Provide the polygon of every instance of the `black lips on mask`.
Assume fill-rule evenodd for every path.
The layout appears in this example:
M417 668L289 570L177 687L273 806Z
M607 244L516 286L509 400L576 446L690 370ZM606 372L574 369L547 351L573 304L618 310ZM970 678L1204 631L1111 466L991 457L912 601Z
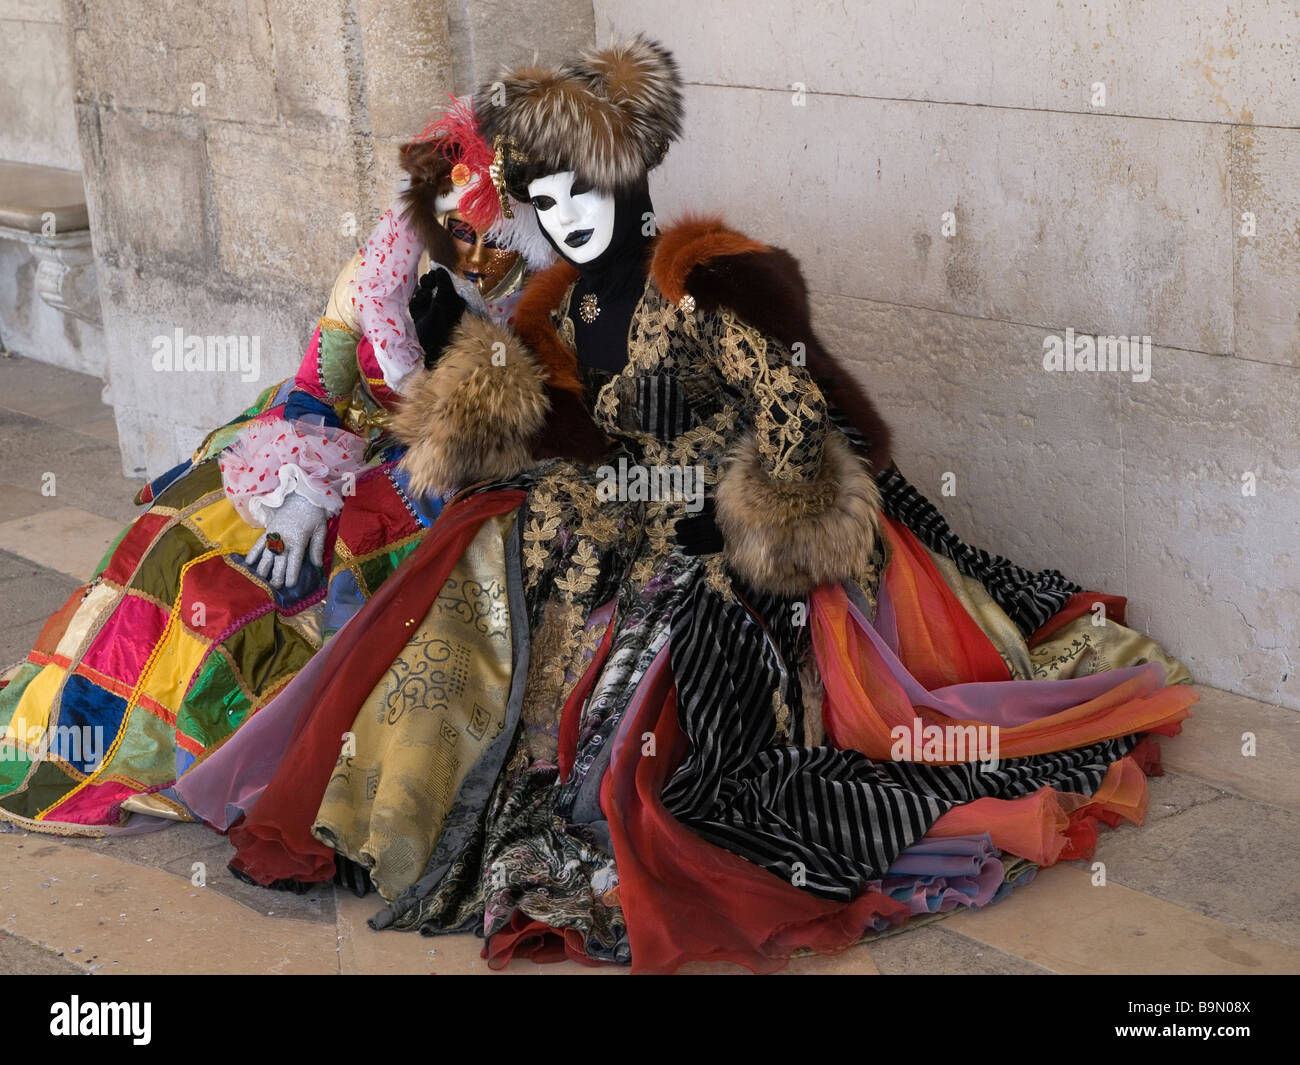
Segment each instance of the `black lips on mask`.
M541 232L559 256L578 269L579 277L569 309L569 315L574 324L579 362L585 365L613 372L620 371L627 361L626 344L631 317L642 294L649 265L648 248L652 238L645 230L653 231L653 207L647 184L643 183L637 188L616 196L612 234L608 247L588 263L574 263L567 253L573 250L561 243L557 243L543 225ZM586 294L596 296L599 313L592 323L584 321L578 311Z

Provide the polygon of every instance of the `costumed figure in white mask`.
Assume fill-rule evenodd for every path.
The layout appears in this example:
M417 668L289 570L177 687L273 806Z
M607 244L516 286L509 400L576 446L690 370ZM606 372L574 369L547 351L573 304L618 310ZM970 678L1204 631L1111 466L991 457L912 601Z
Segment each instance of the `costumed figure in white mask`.
M382 610L370 603L355 641L336 647L309 700L320 708L245 824L233 831L237 869L261 883L329 878L336 853L361 870L389 903L371 924L434 933L468 928L483 936L492 965L522 954L630 963L646 972L717 959L769 970L800 949L833 952L924 912L992 903L1040 866L1080 852L1098 818L1140 817L1155 733L1175 733L1195 698L1182 665L1112 617L1088 634L1088 653L1066 653L1093 618L1085 592L1055 571L1031 572L963 543L894 466L887 428L866 393L817 340L799 267L790 255L705 217L656 226L647 177L682 130L680 78L670 53L640 37L553 68L521 68L475 98L503 211L526 199L560 261L528 283L512 332L484 328L418 381L399 416L406 471L423 492L460 491L395 583L402 589ZM962 749L930 745L928 729L959 728Z

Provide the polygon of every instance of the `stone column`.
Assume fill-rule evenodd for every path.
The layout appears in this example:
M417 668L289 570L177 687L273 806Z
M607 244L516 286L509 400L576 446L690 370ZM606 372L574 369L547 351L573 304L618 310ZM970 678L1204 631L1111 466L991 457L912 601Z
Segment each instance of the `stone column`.
M0 0L0 40L5 44L4 61L0 65L0 243L0 349L95 375L103 372L103 337L98 322L100 313L79 173L81 166L60 0Z
M460 0L152 0L64 0L63 11L75 90L75 110L102 301L108 379L128 475L156 474L188 455L208 431L248 406L262 390L294 372L335 275L391 200L399 179L396 146L422 130L429 114L451 92L469 90L480 71L517 57L534 39L528 26L506 29L507 3L465 4ZM154 369L174 344L179 337L247 338L246 350L258 352L257 366L242 370L179 372ZM593 41L591 1L560 4L537 39L564 54ZM528 3L524 13L531 21L544 5Z

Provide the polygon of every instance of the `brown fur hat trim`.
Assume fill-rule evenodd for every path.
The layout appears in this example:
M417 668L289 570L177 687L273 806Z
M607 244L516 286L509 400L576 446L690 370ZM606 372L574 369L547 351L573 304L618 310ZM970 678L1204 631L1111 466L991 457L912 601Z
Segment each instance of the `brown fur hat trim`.
M776 481L769 476L759 453L756 438L748 435L730 456L718 486L716 501L717 523L723 534L727 562L737 575L758 590L790 597L801 597L819 585L861 574L868 567L878 531L880 500L876 482L840 432L832 431L826 438L820 471L812 481Z
M572 170L602 192L617 194L635 186L665 155L670 144L680 136L682 121L681 77L672 54L658 43L640 35L629 41L584 53L579 59L560 68L523 67L476 91L474 99L480 128L490 144L503 137L506 187L520 200L527 199L526 184L538 176Z
M464 316L435 367L421 375L393 418L392 433L409 448L400 465L409 473L412 492L427 494L455 490L480 481L511 476L531 465L530 440L543 428L549 408L543 372L535 357L514 334L470 313Z

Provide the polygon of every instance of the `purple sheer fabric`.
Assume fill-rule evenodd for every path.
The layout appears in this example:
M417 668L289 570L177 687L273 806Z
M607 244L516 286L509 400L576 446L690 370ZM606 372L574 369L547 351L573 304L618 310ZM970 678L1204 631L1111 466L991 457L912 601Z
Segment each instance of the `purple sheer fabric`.
M944 913L960 907L977 908L999 901L1009 892L1011 886L1004 883L1004 867L988 834L945 838L925 838L902 851L891 865L887 876L866 886L907 905L913 915ZM874 931L883 931L890 925L881 919Z
M1032 722L1096 698L1132 679L1146 674L1152 692L1165 684L1163 667L1154 662L1082 677L1061 679L1049 682L1038 680L1013 680L963 683L928 691L910 674L877 626L868 621L850 597L848 605L850 616L875 647L892 675L914 706L925 707L957 720L977 721L1008 728ZM888 630L892 628L893 612L885 586L882 581L876 613Z

